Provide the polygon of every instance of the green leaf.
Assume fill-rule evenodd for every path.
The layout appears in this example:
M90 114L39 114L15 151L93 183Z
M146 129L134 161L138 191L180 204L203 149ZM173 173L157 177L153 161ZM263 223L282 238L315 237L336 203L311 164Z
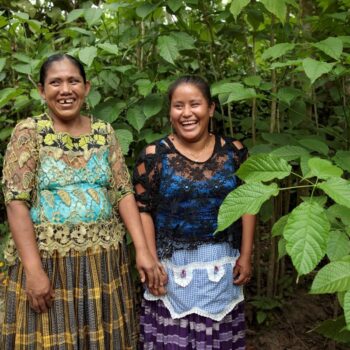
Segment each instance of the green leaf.
M272 196L277 196L279 192L277 184L273 183L269 185L265 185L261 183L251 183L247 184L243 184L228 194L220 207L218 217L218 226L216 232L224 230L226 228L241 217L244 213L257 214L262 204Z
M344 225L350 227L350 208L337 204L334 204L327 209L327 214L331 219L335 218L339 218L342 221Z
M172 11L175 12L179 10L182 6L182 1L176 0L168 0L167 3L167 4Z
M14 128L2 128L0 132L0 140L2 141L6 140L11 136L13 129Z
M230 11L235 19L236 21L237 19L237 18L245 6L246 7L250 2L250 0L234 0L231 2Z
M340 261L334 261L336 262L331 262L320 269L315 278L312 284L311 289L311 293L317 294L326 293L334 293L340 291L346 291L350 290L350 262Z
M18 64L11 67L18 72L24 74L30 75L32 72L32 68L30 64Z
M97 48L95 47L89 46L91 47L86 47L80 50L79 53L79 58L82 62L88 66L90 66L97 55Z
M316 139L310 138L304 138L298 141L302 146L303 146L313 151L315 151L322 154L327 155L329 150L328 145L324 142Z
M343 309L344 307L344 313L346 324L346 328L349 332L350 330L350 290L349 290L345 293L344 300L344 304Z
M344 316L340 316L335 320L328 320L324 321L321 325L315 328L314 331L326 337L334 340L340 343L345 343L349 344L350 342L350 331L347 330Z
M65 22L70 23L74 21L80 17L84 15L85 10L83 9L76 9L74 10L73 10L69 13L67 17L67 21Z
M244 88L244 86L240 83L228 83L224 81L225 82L219 82L212 85L211 92L213 96L215 96L219 94L229 94L236 90L238 88Z
M93 108L99 103L101 99L101 95L97 90L91 89L88 96L87 95L87 100L89 104L90 107Z
M195 39L191 36L188 34L184 32L171 32L171 37L173 37L176 41L178 50L190 50L195 48L194 43L195 45Z
M289 145L295 143L295 142L294 138L290 135L285 133L268 133L265 132L261 133L262 138L272 144L281 145Z
M145 18L150 14L156 9L158 5L156 4L153 5L148 3L144 3L136 9L136 15L144 19Z
M289 161L297 159L309 154L307 150L305 148L298 146L287 145L276 149L270 153L273 157L277 157L285 159L287 161Z
M330 161L316 157L309 159L308 164L308 166L310 170L309 174L307 174L306 178L312 177L314 176L319 178L320 179L327 179L331 177L341 177L343 173L342 169L332 164Z
M264 5L266 9L277 17L283 24L285 21L287 12L287 8L285 0L260 0Z
M350 244L349 237L343 232L339 230L335 230L337 231L331 231L329 237L327 248L327 255L331 261L339 260L350 253Z
M254 88L244 88L242 85L241 87L237 86L235 90L229 94L229 95L225 103L229 103L235 101L239 101L243 100L250 99L257 97L257 95Z
M299 89L298 89L291 87L285 87L278 90L277 97L279 100L284 102L290 106L291 102L295 99L303 94L303 92Z
M246 182L252 182L269 181L276 178L281 179L287 177L291 171L291 167L284 159L271 156L267 154L256 154L248 158L240 167L236 174L238 176Z
M116 55L118 55L119 51L119 49L117 45L108 43L104 43L96 45L103 50L109 53Z
M334 63L329 63L315 60L311 58L307 58L303 60L303 67L305 72L307 76L311 81L312 85L318 78L324 74L329 73L332 69L334 65Z
M328 180L317 185L317 187L321 189L330 197L337 203L344 206L348 208L350 208L350 182L344 179L336 177L328 179Z
M327 196L313 196L309 197L305 196L301 196L301 198L303 201L304 202L315 202L321 206L323 207L326 203L328 198Z
M255 87L259 87L259 84L260 86L262 80L260 76L256 75L252 75L252 76L245 77L244 80L243 80L246 85Z
M257 322L258 324L262 324L266 319L267 317L267 313L263 311L259 310L258 309L256 316ZM234 2L236 0L232 1Z
M117 138L120 144L122 151L123 155L127 155L129 151L129 147L131 143L133 140L133 136L131 132L129 130L125 129L117 129L115 132Z
M290 43L279 43L265 50L263 54L262 55L262 59L266 60L269 59L273 59L273 60L280 57L284 55L288 52L294 49L295 45L296 44Z
M309 201L300 204L289 215L287 223L283 232L283 236L287 242L286 249L292 260L293 264L298 272L299 275L307 274L313 270L324 256L326 252L330 226L325 210L317 203L313 201Z
M136 86L137 85L139 93L143 96L145 97L151 93L154 86L154 82L153 84L149 79L140 79L135 82Z
M340 150L338 151L337 151L335 156L333 157L333 161L339 166L343 169L349 172L350 172L350 151L346 151Z
M127 113L127 121L134 127L135 131L136 129L139 133L145 123L146 119L145 115L144 115L141 107L139 106L135 106L137 107L130 108Z
M6 62L6 58L0 58L0 73L2 71L5 66Z
M7 88L0 90L0 108L1 108L8 103L8 102L16 97L21 94L23 90L14 88Z
M278 242L278 259L280 259L285 256L287 255L286 247L287 241L282 237L281 237Z
M103 12L102 9L98 8L89 8L84 10L84 17L89 27L90 27L98 22L101 17Z
M283 68L285 67L298 66L302 64L302 60L288 60L284 62L275 62L270 65L270 69Z
M273 225L271 233L272 233L272 237L281 236L283 232L285 226L287 222L289 214L283 216Z
M158 39L157 44L157 48L158 46L160 56L168 62L174 65L175 65L175 61L179 55L179 53L176 40L174 38L170 36L160 36Z
M120 113L124 110L126 105L125 102L117 100L118 99L109 99L108 101L98 104L93 111L93 115L110 123L113 123L119 117Z
M328 38L312 45L316 47L325 53L329 56L337 60L339 60L340 57L343 51L343 43L341 39L334 37L328 37Z
M148 118L157 114L162 110L163 102L163 97L159 95L154 94L150 94L152 95L147 96L143 104L143 111L146 117Z

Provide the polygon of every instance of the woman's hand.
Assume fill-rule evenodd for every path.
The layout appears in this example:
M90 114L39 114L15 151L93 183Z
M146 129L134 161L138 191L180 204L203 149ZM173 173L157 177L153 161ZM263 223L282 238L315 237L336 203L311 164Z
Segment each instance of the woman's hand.
M168 276L165 269L163 265L158 261L157 264L158 268L158 272L160 279L160 286L157 288L152 287L148 287L149 292L156 296L160 296L165 295L167 291L165 287L168 281Z
M238 260L237 260L233 270L233 283L237 285L242 285L247 284L250 280L252 273L251 263L251 259L250 257L240 256Z
M54 297L54 291L52 287L49 279L46 273L42 269L37 271L26 271L26 292L29 302L30 306L35 312L40 313L48 312L48 308L50 308Z

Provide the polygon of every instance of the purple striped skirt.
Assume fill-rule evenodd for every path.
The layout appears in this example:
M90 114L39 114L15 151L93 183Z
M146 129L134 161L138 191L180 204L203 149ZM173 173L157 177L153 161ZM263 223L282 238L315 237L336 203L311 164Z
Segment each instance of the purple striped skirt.
M215 321L209 318L195 314L191 314L180 319L172 319L168 310L161 300L154 301L150 301L143 299L142 304L140 320L140 343L139 349L148 350L209 350L245 350L245 331L244 308L243 302L240 303L220 321Z

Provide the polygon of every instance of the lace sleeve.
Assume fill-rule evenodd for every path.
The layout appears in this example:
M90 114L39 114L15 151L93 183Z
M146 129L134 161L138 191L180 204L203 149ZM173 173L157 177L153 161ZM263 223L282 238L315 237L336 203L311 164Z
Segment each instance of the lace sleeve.
M109 157L109 161L112 173L112 182L111 186L116 195L116 201L117 203L126 195L133 192L130 176L129 172L124 159L120 145L115 135L113 128L109 125L109 137L110 139L109 143L110 147Z
M234 150L234 154L235 170L237 171L242 163L248 158L248 150L240 141L234 140L232 143Z
M35 189L36 170L38 159L38 152L36 126L35 121L31 118L30 118L18 123L13 132L4 157L3 173L3 177L2 181L3 185L3 190L6 204L11 201L16 200L21 200L26 202L29 207L32 203L33 193Z
M153 209L156 202L158 187L158 175L160 171L160 165L158 161L157 153L156 149L156 145L149 145L142 151L139 157L136 162L133 175L133 183L135 191L135 196L140 212L152 212Z

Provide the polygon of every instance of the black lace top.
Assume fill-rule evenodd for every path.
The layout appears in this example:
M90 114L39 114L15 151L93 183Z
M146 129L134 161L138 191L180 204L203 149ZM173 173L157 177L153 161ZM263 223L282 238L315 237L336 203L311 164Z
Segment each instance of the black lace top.
M141 153L135 167L133 180L136 194L136 199L141 212L149 212L153 217L156 233L157 252L160 259L171 257L174 250L181 249L192 249L202 244L209 243L228 241L236 248L240 248L241 228L240 220L225 230L214 235L217 225L217 217L219 208L226 195L239 184L239 180L234 174L247 155L247 148L238 149L234 144L234 139L219 136L215 136L215 144L212 156L206 162L195 162L178 152L168 137L160 140L146 147Z

